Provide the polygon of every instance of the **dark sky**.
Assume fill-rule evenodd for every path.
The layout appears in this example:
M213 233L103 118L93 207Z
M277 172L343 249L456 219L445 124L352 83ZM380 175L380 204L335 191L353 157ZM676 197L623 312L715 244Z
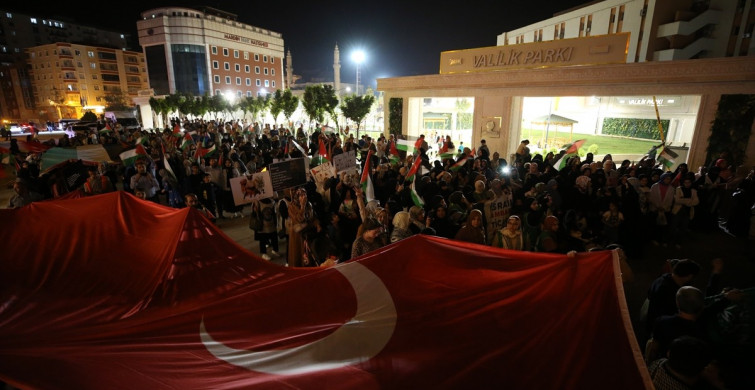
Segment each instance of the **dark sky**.
M62 1L40 7L38 3L18 3L8 9L33 15L69 17L82 24L89 24L136 35L136 22L141 12L162 6L183 6L197 8L204 5L237 14L240 22L275 31L283 35L286 51L291 50L294 73L304 76L305 81L319 76L332 81L333 47L337 43L341 53L341 81L353 83L355 78L355 67L350 54L357 48L362 48L367 57L361 68L363 84L368 83L374 88L376 78L432 74L438 74L440 55L442 51L494 46L498 34L550 17L554 14L588 2L590 0L528 0L459 1L452 6L443 1L390 0L371 2L357 0L320 2L316 1L303 2L274 0L262 1L202 1L182 0L167 1L117 0L108 2Z

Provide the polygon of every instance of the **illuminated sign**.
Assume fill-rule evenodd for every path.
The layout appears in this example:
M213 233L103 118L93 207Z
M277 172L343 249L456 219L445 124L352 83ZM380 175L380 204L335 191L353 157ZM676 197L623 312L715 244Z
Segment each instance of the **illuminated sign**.
M440 74L465 73L495 71L514 69L548 67L603 64L626 63L627 47L629 37L628 33L617 34L549 41L471 49L465 50L441 52Z
M264 47L268 47L268 43L266 42L237 35L233 34L225 33L224 35L224 39L257 46Z

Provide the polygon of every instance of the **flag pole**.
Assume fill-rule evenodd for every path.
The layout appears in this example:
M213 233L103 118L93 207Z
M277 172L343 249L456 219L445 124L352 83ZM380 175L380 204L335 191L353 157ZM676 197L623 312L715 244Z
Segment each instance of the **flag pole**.
M662 145L665 145L665 139L661 121L660 117L657 103L656 98L657 97L653 96L653 99L656 116L657 120L657 124L659 131L659 132L661 139Z

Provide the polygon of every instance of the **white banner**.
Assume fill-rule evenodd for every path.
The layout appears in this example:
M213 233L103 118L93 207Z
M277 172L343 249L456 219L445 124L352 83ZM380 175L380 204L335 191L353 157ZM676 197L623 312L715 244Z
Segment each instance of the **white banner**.
M269 171L265 171L249 175L244 175L230 179L230 184L234 202L237 206L251 203L255 200L274 196L273 187Z
M352 169L357 170L356 155L354 150L353 150L334 156L333 159L333 164L334 162L336 172L340 173Z

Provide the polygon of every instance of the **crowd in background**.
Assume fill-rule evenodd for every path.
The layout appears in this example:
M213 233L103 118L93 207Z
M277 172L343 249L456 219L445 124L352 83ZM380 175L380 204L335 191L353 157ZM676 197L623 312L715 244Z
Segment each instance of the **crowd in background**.
M250 224L264 258L283 255L279 243L285 240L288 266L321 266L345 261L420 233L515 250L562 253L620 247L629 257L641 257L645 248L656 246L680 247L700 233L721 229L739 237L752 237L751 223L755 198L755 173L751 168L733 166L727 153L693 171L684 163L669 171L650 154L637 161L614 161L610 154L597 159L590 152L584 156L549 153L545 156L530 153L527 140L522 141L514 155L506 156L490 151L484 140L473 148L455 146L450 138L430 140L420 137L408 152L398 151L398 140L392 135L374 138L356 135L348 129L330 132L321 127L311 131L235 121L224 123L173 119L170 127L160 132L128 131L119 128L85 137L87 143L142 145L147 154L131 166L101 164L88 169L89 178L77 189L91 195L121 188L143 198L173 207L197 207L212 220L240 217L244 207L234 204L230 189L230 179L263 171L277 159L308 158L316 165L320 155L331 157L354 150L358 163L356 171L342 172L319 182L313 178L300 187L282 190L274 197L255 201L249 206ZM653 373L665 373L662 380L686 382L701 373L689 367L702 361L680 363L680 355L693 356L700 340L710 341L698 324L663 318L692 310L699 318L705 306L702 293L685 288L696 268L685 263L672 269L650 288L650 317L646 322L648 340L662 342L647 351ZM38 155L14 154L20 163L10 207L19 207L37 199L58 197L73 189L62 186L60 175L43 178L39 176ZM743 291L724 291L719 285L710 290L721 308L706 309L715 320L728 304L741 302ZM373 190L365 191L359 180L368 159ZM677 350L676 360L659 362L670 350ZM558 170L556 162L563 157L568 162ZM675 336L699 336L693 341ZM738 340L752 347L753 339Z

